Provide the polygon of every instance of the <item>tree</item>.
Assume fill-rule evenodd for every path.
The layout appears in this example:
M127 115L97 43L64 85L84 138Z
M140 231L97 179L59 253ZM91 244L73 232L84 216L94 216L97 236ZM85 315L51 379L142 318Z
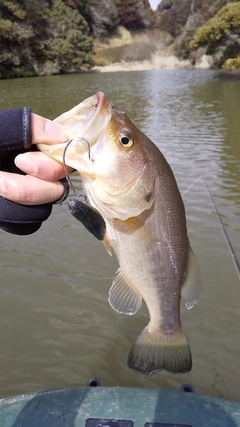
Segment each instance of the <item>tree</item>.
M31 75L32 71L32 65L29 60L29 45L34 37L34 33L31 28L25 23L26 13L22 5L18 2L6 0L1 0L0 7L0 77L15 77L23 75L25 70L26 74Z
M90 67L92 64L93 48L93 41L89 34L89 28L87 23L77 10L66 6L62 0L55 0L49 12L46 45L46 57L53 62L56 72L63 72L74 71Z
M91 10L92 2L96 1L94 0L71 0L71 4L70 5L69 0L65 0L65 3L70 6L77 9L82 16L88 24L91 30L91 21L92 19L91 14Z
M189 46L193 49L203 46L207 48L207 54L211 54L215 52L219 46L224 46L225 50L224 54L223 61L229 58L236 58L240 53L240 1L235 2L231 2L227 4L218 11L215 16L197 30Z

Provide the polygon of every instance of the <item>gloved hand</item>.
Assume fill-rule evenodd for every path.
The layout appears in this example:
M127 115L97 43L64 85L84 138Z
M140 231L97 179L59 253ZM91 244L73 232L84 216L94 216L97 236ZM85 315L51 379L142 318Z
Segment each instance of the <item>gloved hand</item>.
M10 172L15 174L26 175L15 165L14 160L17 155L29 151L37 151L36 147L32 145L31 118L31 110L27 107L22 108L0 111L0 171ZM27 235L36 232L40 227L43 221L47 219L51 213L52 209L52 203L48 203L36 205L25 205L14 202L5 197L0 196L0 228L10 233L21 235ZM62 197L54 203L60 203L65 200L68 194L68 185L65 179L63 179L64 193Z

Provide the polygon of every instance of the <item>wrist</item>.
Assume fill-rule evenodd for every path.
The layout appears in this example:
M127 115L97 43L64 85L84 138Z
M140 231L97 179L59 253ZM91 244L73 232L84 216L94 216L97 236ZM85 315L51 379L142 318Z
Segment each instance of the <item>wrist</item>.
M4 153L16 150L30 149L32 140L31 121L31 109L28 107L24 107L22 108L11 109L0 111L0 127L1 131L0 136L0 153Z

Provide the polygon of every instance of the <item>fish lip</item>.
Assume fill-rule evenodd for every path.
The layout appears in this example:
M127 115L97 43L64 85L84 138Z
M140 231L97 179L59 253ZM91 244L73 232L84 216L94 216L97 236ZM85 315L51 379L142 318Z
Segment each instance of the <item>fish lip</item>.
M105 127L106 121L109 116L109 120L110 120L111 114L111 107L105 95L102 91L98 91L95 95L96 103L95 101L94 106L96 106L96 109L92 117L87 124L85 128L82 132L83 136L84 136L85 131L92 127L97 120L98 118L102 117L103 119L102 127ZM93 137L93 141L90 141L90 145L95 142ZM101 133L101 129L100 128L98 133L97 131L96 134Z
M103 92L99 91L95 94L96 100L97 102L96 103L97 107L93 117L94 118L99 112L100 111L102 110L104 103L104 101L106 98Z
M102 91L98 91L93 97L95 97L95 99L92 105L91 106L95 107L95 111L93 115L81 133L83 137L87 129L92 126L92 125L95 121L97 117L101 116L101 115L105 117L109 114L109 105L106 97Z
M98 91L95 96L96 96L98 106L100 107L102 105L103 101L103 100L105 97L104 93L102 91Z
M113 111L116 111L120 113L124 113L122 110L116 107L110 102L108 100L104 93L102 91L98 91L95 95L96 96L97 104L97 108L94 115L92 119L101 114L106 118L109 117L109 121L110 119Z

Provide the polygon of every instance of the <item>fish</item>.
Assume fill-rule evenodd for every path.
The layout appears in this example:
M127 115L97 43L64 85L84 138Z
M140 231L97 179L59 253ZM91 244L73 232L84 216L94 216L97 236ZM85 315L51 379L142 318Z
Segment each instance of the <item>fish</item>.
M111 307L120 314L133 315L138 312L144 300L149 312L149 322L140 334L130 350L127 360L128 366L138 372L149 375L164 370L174 373L189 372L192 368L192 360L191 351L181 323L180 314L180 299L184 300L187 308L193 307L199 298L201 287L201 276L196 258L191 248L188 237L184 204L171 167L158 147L136 126L122 109L109 102L104 93L99 91L56 119L57 123L63 125L71 143L65 153L66 164L79 171L84 190L90 203L104 219L107 228L100 238L109 254L115 253L119 266L109 292L108 300ZM50 146L43 144L37 145L40 150L61 162L63 158L63 153L66 143Z

